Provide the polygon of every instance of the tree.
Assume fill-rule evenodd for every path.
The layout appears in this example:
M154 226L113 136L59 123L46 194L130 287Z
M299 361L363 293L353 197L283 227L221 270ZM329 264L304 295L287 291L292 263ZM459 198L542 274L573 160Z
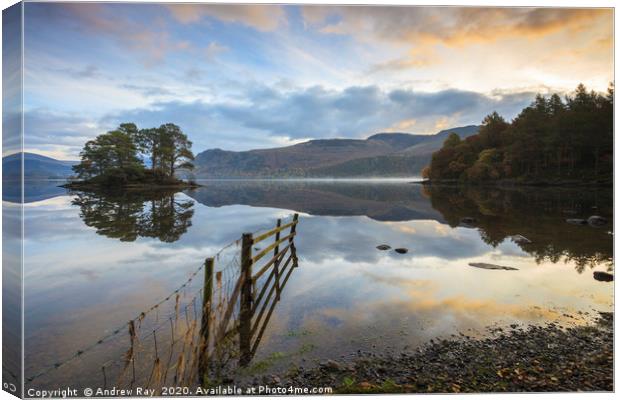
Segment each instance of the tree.
M137 156L137 149L129 132L122 126L117 129L98 136L93 140L87 142L80 154L81 162L72 168L80 178L85 179L98 178L119 181L126 181L141 176L144 171L144 167L141 161Z
M456 179L474 181L505 178L554 180L565 178L611 182L613 161L613 106L614 88L612 82L606 94L601 94L588 90L581 83L574 92L564 100L556 93L548 97L538 94L530 105L522 110L514 120L507 122L496 111L485 117L478 134L469 137L463 141L451 136L445 141L443 147L433 154L429 174L433 179Z
M131 181L138 181L146 179L155 183L170 182L175 180L175 172L180 169L192 170L194 156L191 150L192 143L178 126L170 123L162 125L158 128L152 128L139 130L135 123L122 123L117 129L98 136L93 140L87 142L80 154L81 162L73 168L81 179L112 183L112 181L119 183ZM150 161L150 169L146 169L140 155Z
M194 156L191 150L192 143L176 124L169 123L163 125L158 128L158 154L161 162L160 167L169 177L173 177L176 170L181 169L191 170L194 168L193 164Z
M444 142L443 146L446 148L454 147L458 146L461 142L460 136L453 132L449 134L449 135Z
M494 112L488 115L483 119L481 128L478 134L481 138L482 144L485 148L497 147L500 143L502 139L502 135L509 125L495 110Z
M150 168L154 171L158 168L159 154L158 147L159 149L159 129L156 128L140 129L135 138L136 145L139 150L139 152L146 156L150 161Z
M479 153L478 158L472 167L467 170L467 177L472 181L483 181L497 179L501 176L498 167L501 161L501 155L497 149L486 149Z
M421 172L421 175L423 179L430 179L430 175L431 169L430 165L428 165L423 168Z

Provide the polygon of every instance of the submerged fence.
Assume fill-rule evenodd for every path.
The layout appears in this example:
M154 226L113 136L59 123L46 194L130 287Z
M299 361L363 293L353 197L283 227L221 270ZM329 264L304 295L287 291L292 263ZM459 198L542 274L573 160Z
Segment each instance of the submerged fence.
M226 247L214 257L209 258L173 293L139 314L125 325L115 329L92 345L78 350L75 354L25 379L29 386L38 386L42 377L54 372L61 374L53 378L53 382L63 381L58 376L66 377L73 387L83 385L102 388L153 388L157 394L162 387L171 385L180 386L219 384L238 368L247 366L254 357L285 286L298 263L294 240L299 219L295 213L289 222L278 219L275 227L263 232L243 234L240 239ZM121 350L119 340L127 340L126 350ZM80 363L73 368L81 368L77 374L70 366ZM223 251L228 251L230 257L222 257ZM98 374L92 374L94 368L100 369ZM204 273L203 280L198 279L200 272Z

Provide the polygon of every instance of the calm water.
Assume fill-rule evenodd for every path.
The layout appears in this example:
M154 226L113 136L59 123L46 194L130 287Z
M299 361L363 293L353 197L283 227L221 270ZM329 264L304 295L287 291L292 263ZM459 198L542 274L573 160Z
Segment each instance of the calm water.
M554 322L566 325L586 323L596 312L613 310L613 283L594 280L592 271L612 271L612 224L599 228L566 224L565 219L600 215L612 220L612 194L609 190L523 189L518 190L433 188L402 182L272 182L208 181L198 190L172 194L98 196L66 192L52 183L33 186L25 208L25 375L33 376L84 349L162 299L190 277L206 258L240 237L241 233L273 227L277 219L300 213L295 242L298 261L271 315L246 375L254 372L283 371L296 364L310 365L322 360L354 357L359 351L377 353L399 352L438 337L489 335L487 327ZM129 339L125 337L92 348L79 357L36 378L31 385L39 387L69 383L77 387L99 382L101 365L109 358L121 357ZM517 271L486 270L467 266L472 261L516 267ZM223 267L239 248L233 245L215 262ZM405 254L375 249L380 243L410 250ZM533 242L519 245L507 237L519 233ZM476 219L469 225L460 223L463 216ZM157 326L159 315L151 324Z

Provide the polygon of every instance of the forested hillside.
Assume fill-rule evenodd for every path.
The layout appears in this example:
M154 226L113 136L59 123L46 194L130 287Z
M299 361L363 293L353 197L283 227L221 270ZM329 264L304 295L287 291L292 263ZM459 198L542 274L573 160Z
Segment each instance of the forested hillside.
M433 154L430 167L424 169L423 175L433 181L452 180L475 183L505 180L526 183L555 183L580 181L586 183L611 184L613 169L613 103L614 89L611 85L605 95L588 90L581 83L573 94L562 99L557 93L547 98L540 95L512 121L508 122L495 112L485 118L478 134L462 139L457 135L450 135L445 141L442 148Z

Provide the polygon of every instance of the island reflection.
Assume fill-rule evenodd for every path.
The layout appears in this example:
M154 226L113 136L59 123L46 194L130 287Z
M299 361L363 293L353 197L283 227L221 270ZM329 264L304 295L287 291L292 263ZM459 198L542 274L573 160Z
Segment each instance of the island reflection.
M72 204L80 207L80 217L87 226L95 228L98 234L125 242L135 241L139 237L156 238L163 242L170 243L177 241L185 233L192 224L191 220L194 213L193 206L193 201L177 199L174 191L123 191L114 193L76 192Z

